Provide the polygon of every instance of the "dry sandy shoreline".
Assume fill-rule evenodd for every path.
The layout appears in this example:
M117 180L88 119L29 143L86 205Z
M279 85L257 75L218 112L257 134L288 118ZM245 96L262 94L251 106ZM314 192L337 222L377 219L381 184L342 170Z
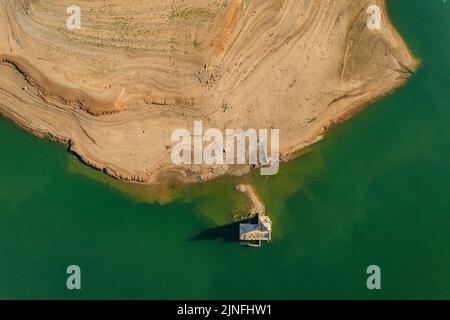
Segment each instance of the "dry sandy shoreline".
M299 151L321 139L329 128L345 120L370 103L402 85L417 68L417 62L389 20L384 1L303 1L291 0L241 1L177 0L171 5L157 1L136 2L136 6L131 9L117 0L99 1L78 1L82 10L82 30L73 32L64 29L68 2L12 0L0 3L0 113L37 136L45 136L66 144L86 163L122 180L152 184L173 180L185 182L205 181L226 174L240 175L249 172L250 166L174 166L170 160L171 132L176 128L192 129L193 120L202 120L208 128L279 128L281 135L281 159L286 161L296 156ZM380 6L382 13L382 30L368 30L366 7L374 3Z

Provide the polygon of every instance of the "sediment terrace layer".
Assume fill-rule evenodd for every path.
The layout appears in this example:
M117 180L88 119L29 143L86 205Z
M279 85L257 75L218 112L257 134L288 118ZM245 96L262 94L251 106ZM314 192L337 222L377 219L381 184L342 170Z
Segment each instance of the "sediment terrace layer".
M0 0L0 113L36 135L50 137L66 144L87 163L115 177L136 182L154 183L173 178L188 182L212 178L224 174L240 174L248 171L250 167L222 166L175 167L171 161L171 132L177 128L192 128L193 120L201 120L207 128L279 128L282 158L288 160L299 150L321 139L327 128L351 115L362 106L401 85L416 68L416 62L390 23L382 0L333 0L325 1L277 0L214 0L128 1L111 0L97 1L80 0L75 2L81 9L81 30L66 29L67 9L74 1L58 0ZM366 11L370 4L378 4L382 12L382 29L370 31L366 25L368 15Z

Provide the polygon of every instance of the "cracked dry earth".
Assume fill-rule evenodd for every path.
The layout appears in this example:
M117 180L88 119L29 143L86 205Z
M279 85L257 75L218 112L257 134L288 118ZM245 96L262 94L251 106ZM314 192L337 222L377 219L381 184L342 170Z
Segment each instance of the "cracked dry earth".
M64 143L86 163L117 178L134 182L157 183L173 179L188 182L208 179L227 174L243 174L250 170L249 166L175 166L171 160L171 132L178 127L192 129L194 120L202 120L205 128L279 128L281 158L288 161L303 148L321 139L326 130L334 124L345 119L365 105L402 85L416 68L417 63L389 21L384 0L325 0L321 1L281 0L159 0L133 1L109 0L99 1L77 0L76 4L81 8L81 30L66 29L67 7L75 3L71 0L0 0L0 113L37 136L46 136ZM382 10L381 30L369 30L366 24L368 16L367 7L376 3Z

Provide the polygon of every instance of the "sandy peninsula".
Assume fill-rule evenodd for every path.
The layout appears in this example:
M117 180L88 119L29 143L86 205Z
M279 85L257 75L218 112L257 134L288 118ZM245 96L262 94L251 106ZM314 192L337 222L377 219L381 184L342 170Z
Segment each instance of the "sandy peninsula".
M282 160L289 160L302 149L320 140L329 128L353 114L372 101L402 85L416 69L417 63L390 22L383 0L329 0L317 1L283 0L181 0L162 1L76 0L81 10L81 30L70 30L66 27L67 9L74 2L65 0L1 0L0 5L0 113L35 135L63 142L86 163L122 180L152 184L170 180L188 182L201 181L227 174L243 174L251 170L250 166L213 165L175 166L171 160L171 132L177 128L192 128L194 120L200 120L210 128L280 128L280 150ZM367 26L367 8L374 3L381 8L381 30L370 30Z

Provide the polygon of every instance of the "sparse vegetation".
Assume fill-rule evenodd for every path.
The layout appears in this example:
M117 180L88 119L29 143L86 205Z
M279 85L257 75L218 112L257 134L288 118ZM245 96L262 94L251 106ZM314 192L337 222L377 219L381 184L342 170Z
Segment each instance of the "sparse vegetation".
M216 15L217 14L208 8L202 7L186 7L184 8L177 8L173 10L169 13L168 18L171 22L172 21L176 19L199 19L204 20L213 19Z

